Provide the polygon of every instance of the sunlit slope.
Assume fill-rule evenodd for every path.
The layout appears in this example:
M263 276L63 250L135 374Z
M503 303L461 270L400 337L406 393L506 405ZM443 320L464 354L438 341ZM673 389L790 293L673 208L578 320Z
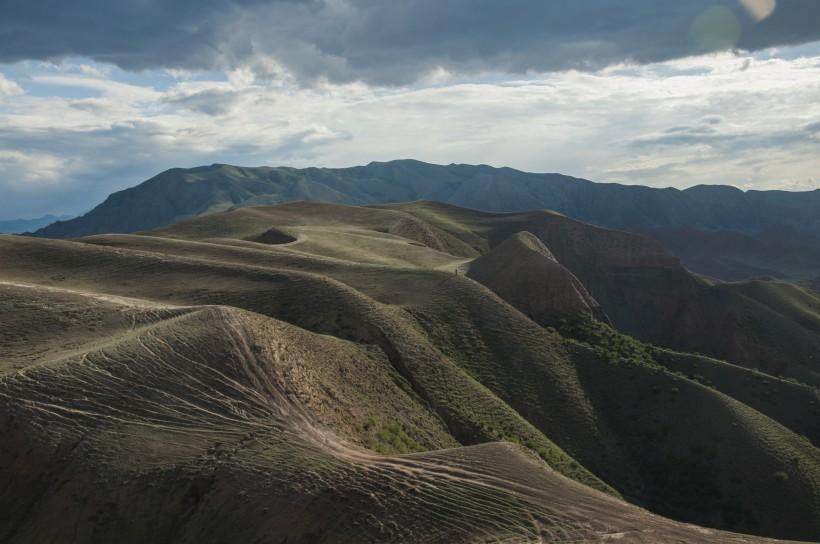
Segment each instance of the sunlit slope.
M67 288L117 294L127 293L154 301L162 300L176 304L217 304L243 308L282 319L311 330L373 345L381 349L412 386L434 409L461 443L470 444L502 439L528 443L557 469L582 481L604 489L609 489L568 456L523 418L434 347L401 309L384 305L341 282L315 273L208 262L202 259L185 259L151 253L134 252L75 243L6 238L2 248L15 255L15 259L4 259L2 270L6 276L51 283L53 274L48 262L57 262L67 277L59 283ZM449 280L449 273L439 273Z
M438 542L498 540L525 541L543 537L593 538L621 527L603 522L594 527L581 517L567 516L546 501L550 485L591 503L590 507L622 509L638 519L649 516L561 478L520 449L501 444L404 458L381 457L358 448L327 430L350 393L325 364L350 358L367 369L372 388L357 387L355 411L408 421L421 417L427 429L441 428L411 395L398 386L383 358L366 348L314 335L274 321L227 308L203 307L128 332L92 351L39 365L0 380L4 438L0 451L5 471L4 516L13 522L2 527L3 542L46 542L70 531L75 541L172 542L218 541L225 538L309 541L318 537L330 542Z
M20 322L60 318L71 321L82 310L117 328L98 330L96 342L82 350L54 351L45 359L0 378L0 474L4 490L0 502L6 521L0 531L3 542L51 542L71 534L74 542L211 542L227 540L314 542L599 542L614 538L620 541L763 542L759 539L700 529L665 520L560 476L522 447L498 443L397 457L376 455L356 445L366 426L391 418L429 430L419 449L442 447L452 440L418 397L405 388L384 354L367 346L313 334L270 318L222 306L174 307L41 287L3 285L4 300L20 305ZM360 426L345 427L369 412L380 419ZM364 385L347 374L365 372L370 382ZM43 304L21 307L34 296ZM127 327L120 321L123 315L134 318Z

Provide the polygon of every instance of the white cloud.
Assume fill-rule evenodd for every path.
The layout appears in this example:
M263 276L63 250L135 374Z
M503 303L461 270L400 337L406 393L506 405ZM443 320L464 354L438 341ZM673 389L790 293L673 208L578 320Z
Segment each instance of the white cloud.
M773 189L788 191L811 191L820 189L820 179L810 178L803 179L783 180L776 183L770 188ZM743 189L758 189L753 185L739 185Z
M23 94L23 89L15 82L6 78L1 72L0 75L0 97L7 96L13 96Z
M30 190L37 190L51 188L69 175L70 160L65 158L45 153L28 153L12 150L0 150L0 178L4 179L7 188Z
M132 101L156 99L158 95L157 91L148 86L138 85L121 82L108 78L97 72L86 73L80 72L79 74L61 75L36 75L30 78L32 82L57 86L85 88L97 91L104 95L123 100Z

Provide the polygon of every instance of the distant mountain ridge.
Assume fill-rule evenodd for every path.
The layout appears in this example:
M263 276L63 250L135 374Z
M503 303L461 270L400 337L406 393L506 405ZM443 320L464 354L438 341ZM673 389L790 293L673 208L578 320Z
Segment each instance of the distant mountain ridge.
M69 215L57 216L49 214L37 218L29 219L20 219L0 220L0 233L5 234L12 234L28 232L43 228L57 221L66 221L74 217Z
M730 186L697 186L684 190L594 182L558 174L540 174L483 165L435 165L413 160L398 160L348 168L241 167L219 164L194 168L168 170L134 187L113 194L84 216L50 225L35 232L38 237L66 238L105 233L127 233L162 227L188 217L241 207L304 200L357 205L424 200L432 200L486 211L507 212L546 208L595 225L637 232L671 244L669 229L688 228L709 239L713 232L728 231L754 237L773 231L788 230L797 248L820 247L820 190L799 193L782 191L744 191ZM687 250L682 256L684 263L695 271L725 279L759 276L762 270L775 277L811 284L820 272L820 252L806 251L807 256L789 260L789 268L779 269L780 256L749 243L746 251L732 257L731 263L714 263L722 255L704 256Z

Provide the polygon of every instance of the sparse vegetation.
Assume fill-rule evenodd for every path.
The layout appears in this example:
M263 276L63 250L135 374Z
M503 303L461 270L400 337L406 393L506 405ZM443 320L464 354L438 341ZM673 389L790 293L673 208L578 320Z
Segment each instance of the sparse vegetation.
M396 422L386 423L376 434L371 444L371 449L383 454L403 454L415 452L424 451L424 447L414 440L403 426Z
M732 543L733 535L700 532L618 501L618 496L677 520L768 535L811 539L820 524L820 515L804 493L820 490L815 422L816 391L805 385L704 357L659 348L592 317L564 316L546 328L462 273L472 259L521 230L545 259L547 249L564 268L550 268L572 284L567 271L605 296L618 291L607 248L629 246L630 267L619 271L638 285L648 269L662 282L689 277L630 235L594 229L545 212L497 216L423 202L366 209L304 203L245 209L194 219L149 235L104 235L73 242L0 237L0 397L0 461L17 473L0 508L40 528L58 517L77 522L79 540L94 529L99 540L111 540L129 515L137 525L170 532L193 530L225 540L269 538L270 527L293 526L292 541L331 528L342 540L459 541L481 538L601 539L588 518L603 515L606 532L652 530L652 534ZM611 494L611 500L557 477L544 463L559 473ZM49 483L71 465L71 480ZM230 534L213 534L215 518ZM533 519L548 532L532 536ZM440 524L444 508L452 524Z
M633 364L656 368L663 368L652 356L651 347L627 335L600 321L584 317L574 319L563 319L556 327L557 332L566 338L591 347L599 358L612 364Z

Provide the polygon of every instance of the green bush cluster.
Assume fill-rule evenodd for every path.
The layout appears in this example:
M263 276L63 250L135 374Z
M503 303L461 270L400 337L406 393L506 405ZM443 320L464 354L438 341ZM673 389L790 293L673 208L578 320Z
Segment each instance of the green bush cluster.
M382 428L371 437L371 449L382 454L403 454L424 451L425 448L418 443L408 432L408 430L402 424L395 422L391 422L382 426Z
M789 480L789 474L783 471L777 471L772 474L772 477L777 481L781 482L785 482Z
M656 368L663 368L653 357L649 346L632 337L622 333L602 322L587 317L572 320L562 319L556 328L557 332L568 339L591 347L599 358L612 364L636 364Z

